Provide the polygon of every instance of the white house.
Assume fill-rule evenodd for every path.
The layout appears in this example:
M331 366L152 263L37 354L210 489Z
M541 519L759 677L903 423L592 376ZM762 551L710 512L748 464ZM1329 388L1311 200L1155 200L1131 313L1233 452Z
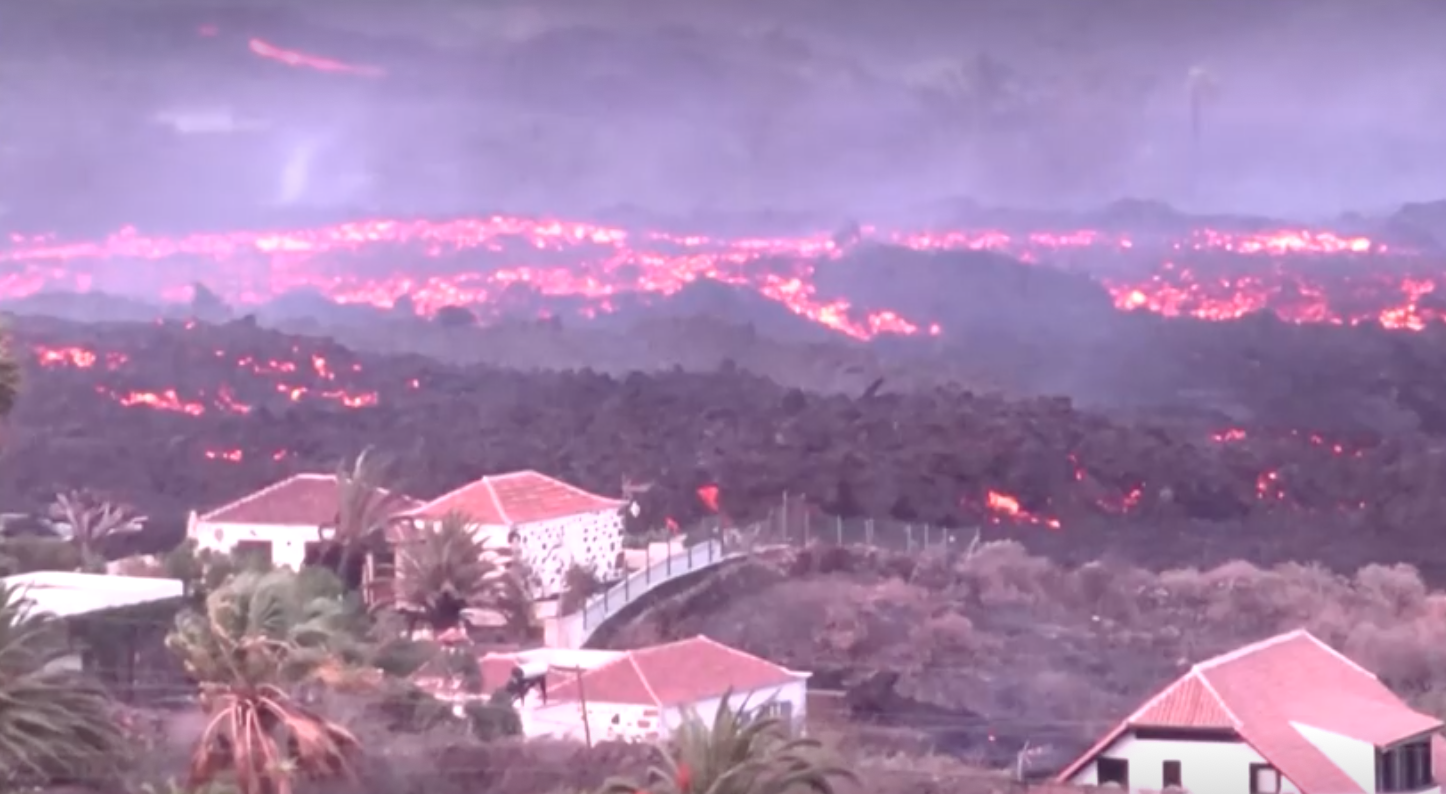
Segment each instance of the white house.
M90 616L112 616L118 620L124 620L128 610L173 602L178 610L184 594L185 582L175 579L137 577L54 571L41 571L0 578L0 585L17 589L26 608L69 621ZM73 653L51 663L59 667L81 669L85 647L75 643ZM126 648L105 648L114 656L118 651L134 655L136 643L143 641L138 631L128 631L119 644L133 646Z
M122 576L61 571L39 571L0 578L0 585L18 588L30 608L62 618L68 618L108 612L160 602L182 599L184 592L184 582L176 579Z
M546 649L513 655L489 655L482 659L484 686L488 692L504 685L513 668L530 663L549 667L545 692L531 691L518 706L526 736L601 741L664 741L690 710L711 722L724 694L731 691L730 706L779 717L797 729L804 728L809 673L794 671L702 636L697 637L636 650L616 651Z
M338 486L335 474L302 473L295 475L198 516L193 511L188 521L187 537L196 541L198 550L212 550L223 553L240 552L254 553L280 566L299 569L306 560L308 551L318 545L323 538L321 528L335 522L338 510ZM398 493L387 506L396 510L410 509L422 503Z
M1442 721L1410 709L1372 674L1302 629L1278 636L1194 665L1189 672L1140 707L1058 775L1061 783L1110 786L1132 791L1184 790L1196 794L1441 794L1434 770L1446 760L1446 744L1438 735Z
M484 477L413 509L398 513L398 518L409 519L418 525L439 521L453 510L466 514L476 522L476 530L490 546L511 547L533 576L532 595L539 600L561 595L568 570L575 564L590 570L602 581L614 581L622 576L623 510L627 501L598 496L533 470Z

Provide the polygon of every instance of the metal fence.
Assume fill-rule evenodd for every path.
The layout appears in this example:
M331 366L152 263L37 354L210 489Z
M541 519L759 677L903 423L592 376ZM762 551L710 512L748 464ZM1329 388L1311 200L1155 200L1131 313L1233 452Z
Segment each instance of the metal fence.
M708 518L668 544L652 544L633 552L648 555L642 567L588 599L578 612L558 617L558 634L554 641L569 647L583 647L598 629L632 603L662 584L748 555L759 550L784 546L805 546L820 543L844 545L862 544L903 552L953 548L961 542L968 544L977 539L977 529L948 528L934 524L872 519L847 519L827 514L802 499L785 495L762 521L738 527L723 516Z
M909 522L885 519L859 518L844 518L830 515L802 498L785 494L765 520L759 523L758 544L804 546L820 543L840 545L866 545L894 551L911 552L934 548L964 547L974 541L978 533L978 527L952 528L926 522Z

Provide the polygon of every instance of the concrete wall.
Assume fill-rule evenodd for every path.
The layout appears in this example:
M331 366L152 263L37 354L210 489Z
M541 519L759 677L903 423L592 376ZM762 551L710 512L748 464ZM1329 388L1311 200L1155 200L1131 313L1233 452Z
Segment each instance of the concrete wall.
M666 740L671 730L684 720L685 709L676 707L661 709L646 706L589 701L587 705L587 717L593 741L628 741L649 742ZM577 701L535 705L520 710L525 735L529 737L549 737L582 740L585 734L582 707ZM806 715L806 681L802 679L797 682L735 695L730 702L736 708L746 702L751 709L772 701L792 703L794 722L801 727ZM701 718L710 722L716 712L720 699L712 698L694 703L693 707Z
M754 712L772 702L791 705L791 726L796 730L803 730L807 714L807 678L802 678L797 681L780 686L760 689L749 692L738 692L730 695L730 706L734 709L746 708ZM700 701L692 706L693 710L703 721L711 723L723 699L719 697ZM670 708L664 711L664 720L669 730L681 724L687 711L681 708Z
M271 544L272 561L277 565L299 570L305 558L307 544L321 541L318 526L217 523L198 521L190 527L188 535L196 541L198 550L207 550L230 554L239 541L252 541L267 542Z
M602 582L612 582L622 577L620 559L623 537L623 520L616 510L609 509L544 521L518 525L515 530L518 541L518 552L538 581L533 595L537 598L552 598L563 593L568 570L575 564L590 570Z
M1241 741L1211 741L1140 739L1128 733L1101 753L1100 757L1128 760L1130 789L1134 791L1159 791L1163 789L1163 767L1165 761L1180 761L1182 788L1193 794L1226 794L1250 791L1250 765L1267 763L1253 748ZM1098 785L1096 761L1091 761L1070 780L1074 785ZM1290 781L1282 778L1281 794L1299 794L1299 789Z

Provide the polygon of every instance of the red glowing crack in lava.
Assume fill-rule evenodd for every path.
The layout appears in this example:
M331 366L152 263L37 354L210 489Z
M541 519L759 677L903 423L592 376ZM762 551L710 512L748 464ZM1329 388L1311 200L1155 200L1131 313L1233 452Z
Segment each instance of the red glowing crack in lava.
M585 222L494 216L443 221L373 220L286 231L240 231L172 237L150 236L129 227L101 241L62 241L50 236L11 236L9 250L0 249L0 297L19 297L45 288L123 290L142 266L147 283L161 283L164 298L183 300L196 279L240 305L255 305L296 289L313 289L338 302L388 306L407 295L423 313L453 304L497 307L504 296L518 288L544 296L579 299L585 317L612 311L622 295L667 296L702 278L751 289L809 320L862 340L882 334L939 334L937 321L907 318L888 308L863 309L844 299L821 297L814 283L816 272L844 252L830 235L727 239L653 232L636 232ZM1213 320L1236 318L1253 311L1271 310L1287 321L1338 323L1378 322L1390 328L1418 329L1446 315L1420 301L1437 286L1434 270L1399 277L1366 266L1330 278L1331 295L1340 286L1350 293L1350 310L1331 306L1325 277L1307 267L1324 255L1390 257L1393 263L1423 263L1364 238L1295 230L1233 234L1206 229L1172 242L1154 244L1173 255L1144 276L1101 278L1118 308ZM877 234L869 228L870 239L920 250L993 250L1034 262L1046 255L1103 248L1141 258L1147 246L1128 237L1087 230L1014 236L994 230ZM1236 278L1203 277L1178 259L1225 251L1250 257L1251 271ZM461 254L484 254L501 265L459 273ZM342 256L368 250L367 274L346 269ZM384 251L394 264L378 267L374 251ZM207 263L232 263L234 268L217 268Z

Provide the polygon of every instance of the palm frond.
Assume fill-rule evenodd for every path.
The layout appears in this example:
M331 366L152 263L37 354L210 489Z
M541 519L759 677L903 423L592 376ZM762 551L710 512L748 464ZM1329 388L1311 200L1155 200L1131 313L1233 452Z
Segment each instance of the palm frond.
M348 603L334 593L334 583L320 589L305 576L284 570L239 573L208 596L202 610L183 613L166 641L200 685L209 718L193 753L189 779L192 786L206 785L225 775L242 794L280 794L290 791L293 775L327 777L345 773L349 755L358 747L357 739L343 728L306 708L289 690L309 682L351 680L349 658L360 656L357 623Z
M523 632L531 630L535 622L530 594L510 560L510 551L491 547L477 536L474 520L462 513L450 513L436 525L415 526L401 525L398 529L397 564L391 606L399 612L419 617L438 631L456 627L466 610L490 610L501 614L513 630Z
M19 778L41 783L56 775L75 776L78 769L88 778L103 779L116 770L123 752L124 735L114 719L108 698L98 686L78 673L56 664L69 654L64 625L54 617L36 610L20 588L0 584L0 781Z
M0 325L0 420L8 416L14 407L23 384L21 369L15 358L9 331L7 325Z
M616 777L604 783L598 794L631 794L645 789L650 794L789 794L805 790L821 794L836 794L840 782L858 782L853 772L828 760L817 741L791 737L787 726L775 718L759 716L749 710L747 700L735 709L729 692L723 696L710 723L703 720L696 712L686 711L670 742L656 748L658 762L647 770L645 784Z

